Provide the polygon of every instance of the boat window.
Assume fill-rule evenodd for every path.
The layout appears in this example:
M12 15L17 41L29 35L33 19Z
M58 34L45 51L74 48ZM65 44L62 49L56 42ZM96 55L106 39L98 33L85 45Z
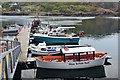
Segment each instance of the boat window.
M48 33L51 34L53 33Z
M14 26L9 26L12 27L16 27Z
M48 49L51 49L51 47L48 47Z
M56 30L52 31L55 32L56 32Z
M35 48L33 49L37 48L33 46L30 48Z
M46 51L46 48L41 48L41 51Z

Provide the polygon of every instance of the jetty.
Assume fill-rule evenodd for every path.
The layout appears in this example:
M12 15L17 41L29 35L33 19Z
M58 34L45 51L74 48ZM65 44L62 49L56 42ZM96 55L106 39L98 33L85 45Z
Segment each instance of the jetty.
M29 29L27 25L24 25L22 30L21 31L18 35L17 37L19 42L21 43L21 53L19 61L22 62L28 61L27 60L27 53L29 44L29 40L30 28Z
M3 40L1 41L5 41L7 45L4 49L4 52L3 50L1 54L0 52L0 79L4 79L2 80L6 79L4 78L8 79L16 77L14 76L16 73L15 71L17 70L18 64L23 62L27 62L27 53L29 44L29 40L30 28L29 29L27 25L24 25L21 31L20 32L16 37L17 41Z

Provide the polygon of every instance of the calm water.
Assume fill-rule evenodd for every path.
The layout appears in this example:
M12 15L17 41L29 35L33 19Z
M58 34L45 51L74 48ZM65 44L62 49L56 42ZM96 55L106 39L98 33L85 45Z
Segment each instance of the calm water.
M87 76L92 77L99 77L114 78L118 78L118 19L114 18L90 18L72 17L49 17L49 21L48 18L46 17L41 17L40 19L43 21L48 21L51 23L58 24L60 24L68 26L76 26L76 28L69 31L74 32L76 32L75 33L80 31L84 31L84 37L81 38L80 43L81 45L88 44L92 45L96 50L98 52L107 52L109 56L112 56L112 59L108 61L112 63L113 64L108 66L96 67L91 69L81 70L69 70L71 71L65 70L61 71L57 70L53 70L39 69L40 72L45 72L38 75L42 77L42 78L49 77L61 77L61 76L65 78L70 77L72 78L73 77ZM34 19L30 17L32 16L11 16L13 17L7 16L3 16L1 21L1 18L0 21L0 25L1 23L3 27L4 26L7 24L15 23L20 24L26 24L30 22ZM52 72L53 74L53 75L51 74ZM2 28L1 25L0 27Z

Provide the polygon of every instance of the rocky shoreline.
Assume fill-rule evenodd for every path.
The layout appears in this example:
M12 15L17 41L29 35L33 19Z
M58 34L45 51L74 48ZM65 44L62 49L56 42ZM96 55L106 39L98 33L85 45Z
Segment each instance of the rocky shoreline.
M29 15L29 13L25 12L3 12L2 15L10 16L23 15Z
M105 12L101 13L93 12L85 12L87 13L83 12L78 12L74 13L48 13L50 14L46 13L42 14L44 13L40 14L37 15L41 16L70 16L79 17L77 16L83 17L88 16L86 17L95 16L111 16L115 17L118 16L118 13ZM37 13L32 13L20 12L22 13L14 12L15 13L11 12L5 12L7 13L2 13L2 15L9 16L14 16L21 15L19 16L23 15L23 16L25 15L30 16L28 15L32 16L35 16L36 14Z
M113 13L115 14L111 13L105 13L107 12L102 13L98 13L90 12L87 13L81 12L77 13L51 13L47 14L49 13L43 14L40 15L43 16L70 16L79 17L77 16L83 17L88 16L86 17L95 16L114 16L112 17L118 16L118 13Z

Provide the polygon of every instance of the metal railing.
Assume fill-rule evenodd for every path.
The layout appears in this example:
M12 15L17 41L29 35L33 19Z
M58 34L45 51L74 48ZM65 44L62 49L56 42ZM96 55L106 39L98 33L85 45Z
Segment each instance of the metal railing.
M0 53L0 70L1 68L0 73L0 79L2 80L6 79L7 80L12 79L14 76L15 71L18 63L20 52L21 54L21 46L19 42L10 41L6 40L6 47L4 47L4 52Z

